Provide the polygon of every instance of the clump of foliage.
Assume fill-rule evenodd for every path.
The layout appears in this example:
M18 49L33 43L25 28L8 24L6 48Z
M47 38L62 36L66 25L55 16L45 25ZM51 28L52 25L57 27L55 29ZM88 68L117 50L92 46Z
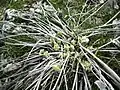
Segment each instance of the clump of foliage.
M0 89L3 90L63 90L92 90L96 89L105 90L111 90L120 89L120 78L113 69L109 65L114 66L115 63L118 67L120 65L119 56L120 52L118 48L120 47L119 42L120 38L119 33L119 20L115 19L119 12L118 12L106 22L106 20L102 21L102 15L103 11L99 12L98 11L104 8L108 2L97 3L96 6L87 4L87 2L83 2L80 6L80 11L73 9L72 5L76 5L76 2L72 3L71 0L67 5L67 9L65 8L63 9L68 10L67 14L61 17L59 12L53 6L55 2L54 1L52 5L49 1L40 0L39 2L33 4L30 9L19 10L11 9L13 10L8 9L6 12L8 16L2 23L3 25L1 30L2 30L3 37L0 38L0 40L4 40L6 46L12 46L12 50L16 47L23 49L26 47L26 51L20 55L14 57L16 58L4 59L4 54L1 54L0 65ZM98 21L90 21L95 19L95 17ZM116 67L118 71L120 69ZM98 20L98 15L100 17ZM12 51L9 52L12 53Z

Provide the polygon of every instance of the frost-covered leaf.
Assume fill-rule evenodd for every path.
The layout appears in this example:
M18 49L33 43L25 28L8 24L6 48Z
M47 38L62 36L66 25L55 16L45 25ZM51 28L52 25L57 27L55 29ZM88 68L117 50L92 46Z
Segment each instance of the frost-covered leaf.
M115 89L111 86L112 87L106 86L108 85L103 82L99 80L96 80L94 83L97 85L100 90L113 90Z
M96 80L94 83L97 85L100 90L107 90L106 85L102 82L100 80Z
M12 63L8 64L7 65L4 69L5 72L7 72L15 70L19 68L20 66L20 64L18 63L14 64Z

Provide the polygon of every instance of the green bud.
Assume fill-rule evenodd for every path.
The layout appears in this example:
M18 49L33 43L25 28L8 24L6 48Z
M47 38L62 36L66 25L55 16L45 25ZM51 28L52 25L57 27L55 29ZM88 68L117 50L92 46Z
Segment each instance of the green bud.
M69 51L70 47L68 44L64 44L64 50Z
M54 43L54 47L53 47L55 51L58 51L60 49L59 45L55 42Z
M62 32L58 31L60 32L57 32L58 37L59 36L62 36L63 35Z
M85 36L84 35L81 39L81 43L88 43L89 42L89 38L88 38Z
M78 36L78 42L81 42L81 38L82 37Z
M56 43L61 44L61 41L59 40L56 41L58 42Z
M60 71L61 70L60 65L52 65L52 69L56 71Z
M44 52L44 49L41 49L39 53L40 56L43 56Z
M82 61L84 62L81 62L82 67L86 70L90 71L90 68L92 64L91 63L87 61Z
M71 42L71 44L75 45L76 43L77 42L73 39Z
M68 54L67 53L63 53L63 57L66 57Z
M94 50L93 46L90 46L86 48L90 49L88 50Z
M53 45L54 41L54 40L51 36L50 41Z
M47 56L45 57L49 56L49 55L48 51L46 51L43 49L41 49L39 53L40 56Z
M50 55L49 54L48 51L45 51L44 53L44 57L45 55L46 57Z

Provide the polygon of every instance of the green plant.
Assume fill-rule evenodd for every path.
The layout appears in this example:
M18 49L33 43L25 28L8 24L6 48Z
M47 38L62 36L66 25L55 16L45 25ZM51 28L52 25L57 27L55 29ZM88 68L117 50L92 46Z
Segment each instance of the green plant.
M29 52L27 51L22 55L12 60L8 61L4 65L4 63L0 64L1 74L0 76L1 80L1 89L10 90L56 90L54 89L61 90L80 90L78 89L90 90L94 89L94 84L101 90L105 89L106 90L114 90L113 84L116 88L120 89L120 79L118 75L106 64L113 60L119 65L119 50L116 48L120 47L119 42L120 36L114 32L115 30L119 32L119 28L113 28L118 26L119 22L115 23L111 23L115 18L115 17L119 12L107 22L103 25L101 24L105 22L101 22L100 21L101 25L97 26L96 22L92 25L92 18L96 18L96 14L101 16L101 12L97 13L101 8L103 9L107 2L99 4L95 7L82 3L87 6L81 7L81 12L76 16L72 16L73 12L71 11L66 14L70 16L67 18L63 18L59 17L58 11L54 8L52 4L48 1L42 0L36 4L34 3L28 11L24 10L8 10L9 16L8 14L9 20L4 22L2 29L6 36L1 38L0 39L4 39L6 45L18 46L27 47L31 47ZM75 4L71 2L73 5Z

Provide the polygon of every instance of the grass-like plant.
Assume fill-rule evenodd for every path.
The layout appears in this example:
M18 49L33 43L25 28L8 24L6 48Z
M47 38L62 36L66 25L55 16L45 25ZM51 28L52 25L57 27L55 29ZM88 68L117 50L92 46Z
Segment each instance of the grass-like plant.
M8 48L8 49L2 52L10 53L8 54L13 53L13 58L5 60L7 59L2 58L4 53L1 54L0 69L0 90L98 90L96 89L105 90L120 90L120 78L115 72L113 67L110 68L108 65L112 65L119 70L118 66L120 63L119 58L120 60L119 53L120 53L119 49L120 45L119 27L118 27L120 23L115 19L119 12L112 17L105 24L99 23L102 25L97 26L98 23L94 23L90 26L87 26L92 18L96 18L95 14L103 15L96 12L100 11L99 10L103 9L108 2L103 2L95 6L87 5L83 6L81 13L76 14L71 16L72 11L68 12L67 16L64 15L66 22L60 17L58 12L49 1L40 0L42 1L33 4L31 8L22 10L18 10L10 9L6 10L7 17L5 17L5 20L0 22L3 24L1 31L3 36L0 39L0 40L4 40L5 44ZM22 54L16 55L16 53L21 53L23 50ZM69 11L69 4L67 7ZM113 21L114 20L114 23L110 23Z

